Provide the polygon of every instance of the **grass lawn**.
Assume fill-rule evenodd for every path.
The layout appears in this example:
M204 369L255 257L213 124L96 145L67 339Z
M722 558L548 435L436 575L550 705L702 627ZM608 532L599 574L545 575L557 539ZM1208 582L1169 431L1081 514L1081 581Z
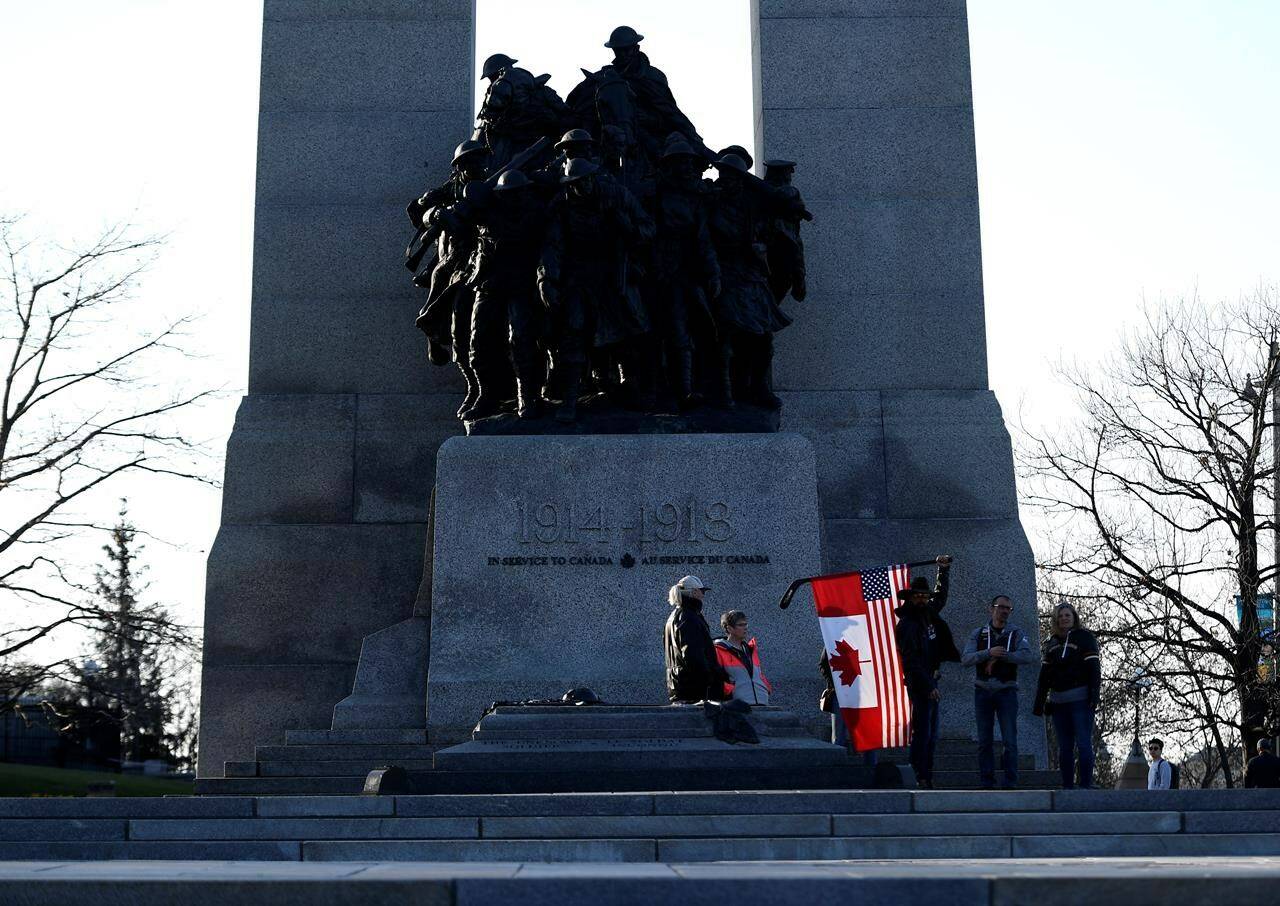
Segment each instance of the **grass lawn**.
M65 769L43 766L0 763L0 797L63 796L84 796L90 783L116 782L116 796L127 797L175 795L189 795L193 793L193 782L136 775Z

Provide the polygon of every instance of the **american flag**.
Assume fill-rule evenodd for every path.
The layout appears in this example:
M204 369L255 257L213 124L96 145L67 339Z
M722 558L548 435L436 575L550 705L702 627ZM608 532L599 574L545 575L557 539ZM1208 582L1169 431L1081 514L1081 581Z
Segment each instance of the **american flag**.
M856 751L906 745L909 739L910 705L903 681L901 664L896 645L894 609L898 606L898 591L911 585L910 567L902 565L816 578L811 583L839 707Z

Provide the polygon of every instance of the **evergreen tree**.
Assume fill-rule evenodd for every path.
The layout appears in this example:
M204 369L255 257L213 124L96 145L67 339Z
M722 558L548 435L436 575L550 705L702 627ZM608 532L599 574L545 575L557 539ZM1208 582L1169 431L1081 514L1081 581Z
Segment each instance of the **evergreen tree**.
M182 694L183 660L193 649L193 642L185 628L175 623L165 607L139 600L146 587L140 579L144 569L138 562L137 530L130 520L123 500L119 517L103 550L107 559L96 572L96 624L92 658L81 671L81 680L88 700L102 718L114 724L120 737L120 759L130 761L170 757L169 726L182 708L176 697Z

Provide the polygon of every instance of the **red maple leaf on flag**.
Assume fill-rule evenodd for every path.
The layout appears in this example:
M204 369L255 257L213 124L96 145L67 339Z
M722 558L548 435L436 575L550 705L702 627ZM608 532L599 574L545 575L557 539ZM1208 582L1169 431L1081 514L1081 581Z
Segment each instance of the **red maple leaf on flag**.
M829 656L829 663L832 670L839 672L841 685L850 686L862 674L857 650L852 647L846 640L842 639L837 643L835 656Z

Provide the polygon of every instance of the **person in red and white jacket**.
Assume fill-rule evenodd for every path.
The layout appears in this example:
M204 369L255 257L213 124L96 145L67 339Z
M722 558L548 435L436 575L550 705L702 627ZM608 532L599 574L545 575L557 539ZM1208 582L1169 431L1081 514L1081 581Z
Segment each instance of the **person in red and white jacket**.
M727 637L714 641L715 651L719 665L730 677L723 685L723 698L736 699L752 705L768 705L772 687L763 672L756 639L747 640L748 622L745 612L731 609L721 617L721 625Z

